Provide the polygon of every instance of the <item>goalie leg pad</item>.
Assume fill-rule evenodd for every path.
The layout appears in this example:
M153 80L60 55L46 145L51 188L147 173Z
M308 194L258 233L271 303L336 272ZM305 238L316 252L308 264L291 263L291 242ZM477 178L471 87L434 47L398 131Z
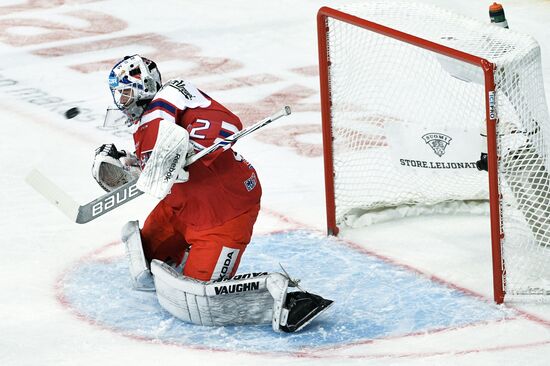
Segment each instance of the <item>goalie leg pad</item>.
M281 273L254 273L237 275L231 279L204 282L184 276L176 272L172 267L161 261L153 260L151 266L156 288L158 301L162 307L174 316L184 321L200 325L215 326L253 324L272 324L273 331L282 332L295 332L300 330L332 305L333 301L325 299L317 295L301 291L287 293L289 278Z
M129 265L130 274L133 288L142 291L154 291L155 289L152 276L144 254L139 227L138 221L129 221L122 229L122 241L124 242Z
M158 300L161 306L172 315L184 321L199 325L214 326L252 324L269 324L272 320L272 311L274 300L266 286L266 280L271 275L264 273L241 274L230 280L225 280L205 282L181 275L163 261L153 260L151 264L151 270L153 274Z

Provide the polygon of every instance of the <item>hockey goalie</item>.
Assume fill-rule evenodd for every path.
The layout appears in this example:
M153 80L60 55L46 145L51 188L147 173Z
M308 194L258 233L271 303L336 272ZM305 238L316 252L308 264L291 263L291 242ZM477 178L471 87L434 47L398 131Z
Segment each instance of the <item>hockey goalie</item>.
M136 290L155 291L160 305L177 318L195 324L213 326L243 324L271 324L275 331L292 332L300 330L330 306L332 301L301 290L289 292L288 288L297 285L287 274L261 272L235 275L250 239L260 207L261 187L256 170L227 144L193 164L185 167L186 158L239 131L243 127L238 117L187 81L175 78L162 85L160 72L154 62L138 55L126 57L115 65L109 75L109 86L117 108L125 114L127 127L132 129L135 146L135 155L118 149L112 144L103 145L97 149L92 171L93 176L103 189L110 191L138 177L137 188L160 199L158 204L148 216L141 230L137 221L129 221L122 230L122 239L126 248L132 282ZM110 119L108 111L106 121Z

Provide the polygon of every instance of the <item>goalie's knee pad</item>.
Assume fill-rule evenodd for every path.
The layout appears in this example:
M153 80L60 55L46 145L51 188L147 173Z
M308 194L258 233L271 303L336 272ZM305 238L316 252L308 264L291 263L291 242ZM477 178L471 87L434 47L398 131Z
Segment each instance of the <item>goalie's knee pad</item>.
M148 263L145 258L141 238L138 221L129 221L122 229L121 235L123 243L124 242L129 265L129 269L133 288L142 291L154 291L155 287Z

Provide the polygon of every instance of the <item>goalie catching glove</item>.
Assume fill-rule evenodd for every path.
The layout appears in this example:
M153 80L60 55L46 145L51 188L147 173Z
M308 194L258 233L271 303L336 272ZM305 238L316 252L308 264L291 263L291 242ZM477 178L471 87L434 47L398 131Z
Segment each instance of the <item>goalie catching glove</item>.
M109 192L139 177L141 171L138 160L135 155L130 154L123 150L118 151L114 144L104 144L95 150L94 162L92 168L92 174L94 178L105 191Z

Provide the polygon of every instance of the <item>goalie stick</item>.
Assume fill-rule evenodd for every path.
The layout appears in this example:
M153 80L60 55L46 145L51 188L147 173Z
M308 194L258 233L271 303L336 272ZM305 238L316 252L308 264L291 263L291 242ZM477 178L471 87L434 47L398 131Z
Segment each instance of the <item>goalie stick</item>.
M126 203L144 193L136 187L137 179L129 182L108 193L103 195L84 205L79 205L75 200L35 168L26 176L26 182L60 210L70 219L74 222L81 224L87 223ZM285 106L284 108L272 115L208 147L189 157L186 161L185 166L189 166L205 156L213 152L219 148L231 144L240 138L245 136L263 127L280 118L291 114L291 110L289 106Z

